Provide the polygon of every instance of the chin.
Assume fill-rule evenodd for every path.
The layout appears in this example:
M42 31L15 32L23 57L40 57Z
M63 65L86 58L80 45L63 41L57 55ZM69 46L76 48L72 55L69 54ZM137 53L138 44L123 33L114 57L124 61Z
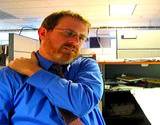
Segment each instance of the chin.
M77 56L75 57L71 56L73 57L67 57L65 56L64 58L64 56L60 58L61 62L61 64L68 64L72 62L73 62L74 59L78 57Z
M74 53L66 54L68 53L62 53L58 55L57 54L57 59L58 63L63 64L67 64L71 63L74 59L78 57L78 54L76 53L72 54Z
M64 57L62 61L61 59L61 63L63 64L67 64L71 63L74 59L73 58L69 59L66 59L65 61Z

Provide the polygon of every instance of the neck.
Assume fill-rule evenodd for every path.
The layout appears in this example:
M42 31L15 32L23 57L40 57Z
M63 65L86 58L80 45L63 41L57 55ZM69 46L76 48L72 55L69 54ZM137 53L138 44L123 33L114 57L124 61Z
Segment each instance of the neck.
M40 48L39 51L40 55L44 57L46 59L50 61L54 61L51 59L50 58L47 53Z

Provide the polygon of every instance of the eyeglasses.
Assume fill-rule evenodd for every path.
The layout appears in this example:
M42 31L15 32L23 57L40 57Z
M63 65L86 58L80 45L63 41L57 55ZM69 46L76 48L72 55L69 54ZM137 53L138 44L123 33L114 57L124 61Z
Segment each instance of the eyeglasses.
M74 31L70 29L56 28L53 29L56 30L62 31L62 32L65 36L69 38L69 37L73 37L78 36L80 42L84 42L87 38L88 37L83 34L79 34Z

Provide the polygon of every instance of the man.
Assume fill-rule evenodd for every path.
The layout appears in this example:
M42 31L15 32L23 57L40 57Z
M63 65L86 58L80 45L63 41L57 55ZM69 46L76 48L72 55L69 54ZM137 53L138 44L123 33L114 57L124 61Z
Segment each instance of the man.
M100 111L98 104L102 96L103 90L103 84L101 74L98 66L95 60L87 58L83 58L79 56L80 49L84 42L87 36L90 25L86 20L79 15L75 13L68 11L63 11L54 13L45 18L41 26L38 31L40 42L40 46L39 50L35 53L33 52L30 59L26 58L20 58L10 62L9 67L4 68L0 72L0 125L67 125L103 125L105 124ZM63 68L63 72L59 73L54 70L52 70L60 65L65 68Z

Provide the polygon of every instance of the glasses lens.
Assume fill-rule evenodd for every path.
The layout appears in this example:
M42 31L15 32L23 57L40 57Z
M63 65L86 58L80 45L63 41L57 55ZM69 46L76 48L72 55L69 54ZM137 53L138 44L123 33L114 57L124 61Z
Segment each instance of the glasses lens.
M70 30L64 30L64 32L68 37L72 37L76 35L76 33Z
M71 37L78 36L80 41L81 41L81 42L86 40L88 38L86 36L82 34L78 35L79 34L71 30L67 29L55 28L57 30L63 31L61 32L67 37Z

